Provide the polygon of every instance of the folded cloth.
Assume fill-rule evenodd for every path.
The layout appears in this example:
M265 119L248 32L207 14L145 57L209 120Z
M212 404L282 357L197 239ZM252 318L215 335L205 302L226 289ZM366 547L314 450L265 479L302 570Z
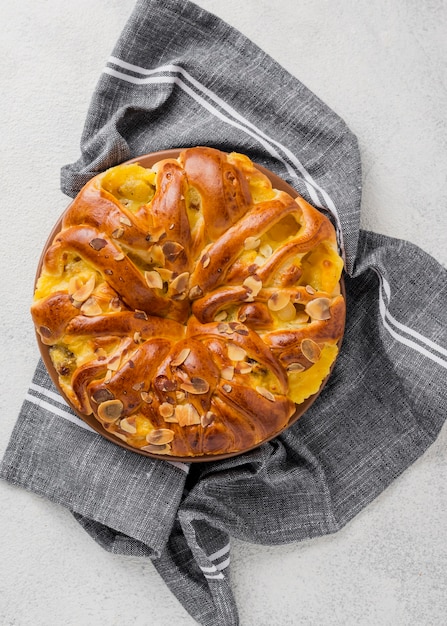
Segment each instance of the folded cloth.
M115 553L149 556L166 583L197 622L208 625L235 625L239 621L229 579L230 537L273 545L336 532L402 473L436 438L445 419L447 354L447 271L415 245L359 229L361 186L360 159L356 139L342 120L311 92L235 29L186 0L139 0L96 86L83 133L80 160L62 169L62 190L72 197L95 174L130 157L161 149L201 145L242 152L287 180L310 202L327 212L336 225L346 267L347 323L342 349L331 378L316 402L294 426L272 441L251 452L224 461L191 465L150 459L125 450L103 439L76 417L55 390L41 362L38 366L0 468L0 477L66 506L100 545Z

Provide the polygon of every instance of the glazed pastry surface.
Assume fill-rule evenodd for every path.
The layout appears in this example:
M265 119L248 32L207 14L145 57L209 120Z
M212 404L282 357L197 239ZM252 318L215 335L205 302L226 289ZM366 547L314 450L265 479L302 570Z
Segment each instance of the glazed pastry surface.
M338 253L335 231L329 219L301 198L273 188L269 178L244 155L200 147L183 150L177 159L163 159L148 169L136 163L119 165L95 177L85 186L64 214L61 228L44 255L31 310L37 333L49 350L62 392L79 414L94 416L108 432L135 448L154 454L188 457L234 453L249 449L284 429L300 403L319 391L336 357L344 328L345 303L339 287L343 263Z

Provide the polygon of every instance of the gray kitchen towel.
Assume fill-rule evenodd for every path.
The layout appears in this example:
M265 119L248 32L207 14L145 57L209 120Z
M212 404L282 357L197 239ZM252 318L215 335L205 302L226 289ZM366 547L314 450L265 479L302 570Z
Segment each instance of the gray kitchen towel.
M194 619L203 625L238 625L238 615L231 589L230 564L230 537L267 544L280 544L336 532L400 475L435 440L445 420L447 359L447 272L435 260L410 243L360 230L361 170L357 141L344 122L311 92L239 32L186 0L139 0L107 63L94 93L82 137L80 160L62 169L62 191L73 197L94 174L131 157L164 148L206 145L243 152L286 179L310 202L328 213L336 226L346 268L347 324L341 352L327 386L306 414L282 435L249 453L224 461L200 464L171 463L131 453L103 439L74 415L54 387L40 361L0 468L0 477L67 507L88 533L108 551L150 557L163 579Z

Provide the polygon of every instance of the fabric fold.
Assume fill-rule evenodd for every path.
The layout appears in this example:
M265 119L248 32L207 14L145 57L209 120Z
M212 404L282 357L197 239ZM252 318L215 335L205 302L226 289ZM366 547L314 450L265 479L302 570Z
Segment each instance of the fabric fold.
M304 416L280 436L249 453L223 461L200 464L175 464L143 457L109 443L80 420L57 393L40 361L0 467L0 477L66 507L99 545L114 553L149 557L169 588L198 623L208 626L232 626L240 623L231 587L231 538L271 545L313 538L338 531L414 462L436 438L445 421L447 354L447 271L432 258L408 242L360 230L361 162L356 138L340 117L240 32L187 0L139 0L106 65L93 95L81 140L81 155L77 162L62 167L61 189L72 198L93 175L124 160L156 150L201 145L242 152L285 179L312 204L329 214L337 230L346 270L347 324L339 358L325 389Z

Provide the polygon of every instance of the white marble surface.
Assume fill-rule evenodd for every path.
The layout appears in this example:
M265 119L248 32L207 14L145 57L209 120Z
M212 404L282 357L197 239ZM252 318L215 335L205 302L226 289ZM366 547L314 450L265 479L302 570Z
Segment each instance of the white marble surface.
M339 113L359 137L364 169L363 227L413 241L447 266L446 49L447 4L441 0L420 2L376 0L273 0L198 0L198 4L224 18L256 42ZM0 39L2 218L1 254L4 301L0 309L2 334L0 414L1 418L0 451L2 456L38 357L29 311L36 262L48 232L68 202L59 190L59 166L77 159L79 140L90 96L105 62L133 5L133 0L78 0L72 2L23 0L12 3L1 2L2 32ZM403 476L337 535L283 547L261 547L233 542L231 575L243 626L332 625L444 626L447 622L447 481L447 431L445 427L436 443ZM66 511L34 495L0 482L0 626L63 626L193 625L192 621L161 581L150 561L112 556L96 545Z

